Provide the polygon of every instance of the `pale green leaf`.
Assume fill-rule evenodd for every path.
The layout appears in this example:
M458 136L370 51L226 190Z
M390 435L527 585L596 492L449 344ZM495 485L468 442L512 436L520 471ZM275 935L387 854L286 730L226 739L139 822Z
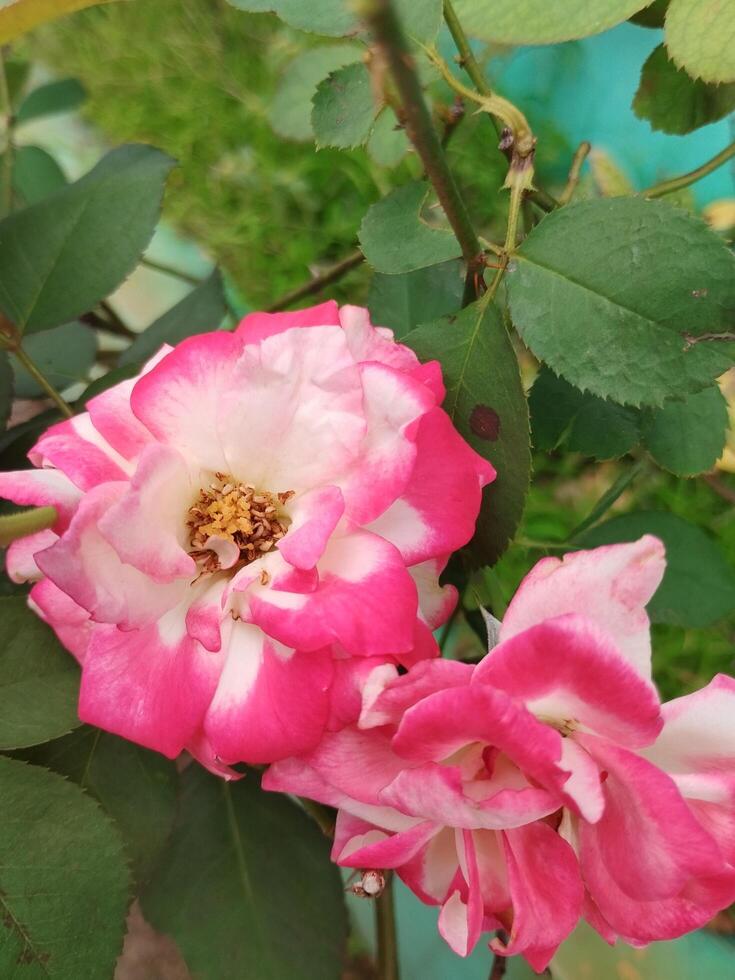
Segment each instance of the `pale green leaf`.
M301 30L327 36L341 36L357 33L359 29L359 23L349 4L343 0L320 0L317 4L310 0L227 0L231 4L240 9L252 12L273 12L281 19L291 26Z
M174 938L193 976L203 980L252 977L261 980L335 980L341 978L347 926L341 877L329 858L329 843L313 821L285 796L260 790L256 773L250 771L242 781L229 783L212 776L199 766L190 766L182 775L180 804L174 828L155 875L142 897L143 912L154 927Z
M50 771L13 759L0 757L0 799L2 803L2 832L0 836L0 915L4 927L0 931L0 975L6 980L100 980L112 977L117 956L121 952L130 881L121 840L109 819L80 788Z
M679 69L669 58L663 45L659 45L652 53L643 66L640 83L632 105L636 115L649 121L653 129L673 134L686 134L700 127L721 119L735 109L735 83L716 85L693 79L685 70Z
M313 99L311 122L317 147L353 148L363 144L369 137L375 118L380 106L376 103L369 73L365 63L359 62L340 68L333 72L319 84Z
M647 412L644 417L643 428L644 441L653 458L663 467L680 476L692 476L711 469L723 451L728 423L728 411L725 399L717 384L680 400L667 401L661 408Z
M581 538L580 543L585 548L611 543L636 540L646 533L657 535L665 544L667 565L662 583L647 608L653 621L694 628L707 627L735 610L735 570L728 564L716 542L696 526L671 513L647 512L636 512L616 517L592 529Z
M731 0L671 0L665 23L665 43L674 62L685 70L693 77L709 82L735 82L735 3Z
M53 739L67 733L80 724L77 714L79 672L76 662L62 647L52 630L30 610L24 597L8 597L0 599L0 741L0 749L5 750L29 746Z
M402 339L410 330L419 325L459 311L463 297L464 283L462 263L458 260L451 260L444 263L400 275L374 274L370 286L367 303L374 324L391 328L398 339Z
M40 764L72 780L98 801L113 820L122 836L137 882L143 882L149 877L159 853L170 833L175 813L177 780L175 764L161 755L118 737L88 726L84 726L65 737L23 752L23 757L36 764Z
M423 182L412 182L397 189L371 207L363 219L358 235L361 246L367 260L377 272L393 275L400 274L440 263L459 256L461 250L452 232L447 229L430 226L420 213L429 192L429 185Z
M583 201L552 212L530 233L509 265L506 279L513 322L532 353L576 387L620 403L659 405L667 398L702 389L733 362L733 346L715 339L692 343L692 338L731 331L735 297L735 258L723 242L698 219L663 202L632 198Z
M409 148L409 142L404 128L399 124L393 111L388 107L384 107L376 119L369 139L367 143L367 151L376 162L387 167L394 167L403 159Z
M649 4L649 0L547 0L454 0L455 10L466 31L471 35L487 40L509 44L545 44L569 40L599 33L625 20Z
M174 162L168 156L147 145L127 145L110 152L85 177L41 201L0 221L0 308L20 330L42 330L70 320L90 309L118 286L133 269L151 237L157 223L166 177Z
M186 338L196 334L215 330L220 326L227 312L222 280L219 270L215 270L206 280L197 286L179 302L138 335L119 358L119 366L130 364L139 364L157 352L165 342L173 346Z
M438 359L442 365L447 394L443 406L461 434L478 453L490 461L497 471L497 478L484 490L482 506L471 551L478 564L492 565L501 555L514 535L522 514L530 477L529 416L516 355L497 308L492 305L483 312L481 305L472 304L456 316L419 326L403 339L423 361Z
M361 50L357 45L335 44L306 50L293 59L283 74L268 112L268 118L275 131L283 137L296 140L306 140L314 138L311 122L312 102L318 84L332 72L359 58Z

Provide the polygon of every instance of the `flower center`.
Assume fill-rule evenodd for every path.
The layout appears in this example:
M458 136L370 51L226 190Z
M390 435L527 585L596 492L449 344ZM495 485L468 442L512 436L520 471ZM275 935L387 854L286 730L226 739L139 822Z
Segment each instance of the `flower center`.
M252 484L241 483L226 474L215 473L215 482L200 490L198 497L187 513L187 525L190 530L191 555L205 572L216 571L220 566L218 554L212 549L210 539L214 538L234 543L239 550L238 565L246 565L270 551L287 532L289 521L283 512L283 505L294 495L294 491L276 493L256 489Z

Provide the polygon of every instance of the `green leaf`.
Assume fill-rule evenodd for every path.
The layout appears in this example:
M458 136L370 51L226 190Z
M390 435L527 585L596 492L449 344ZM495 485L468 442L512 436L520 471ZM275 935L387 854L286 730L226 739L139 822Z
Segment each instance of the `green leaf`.
M353 148L363 144L368 138L380 106L376 103L368 70L363 62L348 65L333 72L318 85L313 101L311 121L317 147Z
M464 283L462 264L459 260L451 260L444 263L400 275L374 274L370 284L367 303L373 324L389 327L394 333L397 339L401 339L416 326L459 311L463 297Z
M44 23L91 6L112 2L112 0L4 0L4 4L0 9L0 44L6 44L23 34Z
M665 17L668 8L669 0L655 0L651 4L638 12L629 18L631 22L643 27L654 28L663 28Z
M0 751L30 746L56 738L79 726L77 703L79 671L75 661L61 646L50 627L44 623L28 607L24 597L0 598L0 704Z
M318 85L327 75L360 57L360 48L355 45L341 44L314 48L303 52L293 59L282 76L268 112L269 121L276 132L283 137L296 140L308 140L314 138L311 122L312 100Z
M599 459L611 459L623 455L635 446L640 438L638 412L634 410L581 391L555 375L547 367L542 367L530 392L529 401L534 445L539 449L552 450L564 441L568 449Z
M513 321L525 343L539 359L575 386L620 403L660 405L665 399L704 388L733 362L733 346L715 340L691 344L689 338L731 330L735 298L735 259L723 242L698 219L663 202L632 198L583 201L552 212L528 235L508 267L506 280Z
M359 23L349 4L341 0L320 0L316 3L311 0L227 0L231 5L240 9L251 12L273 12L282 20L291 26L301 30L327 36L342 36L358 32Z
M735 83L719 85L710 84L694 79L670 60L663 45L659 45L652 53L643 66L640 84L633 101L633 109L638 117L648 119L653 129L673 134L685 134L724 117L735 108Z
M370 207L362 222L358 235L361 246L367 260L377 272L395 275L434 265L459 256L461 250L452 232L442 228L432 227L419 215L429 193L429 185L424 182L413 182L396 189L390 194Z
M438 359L442 365L447 394L443 405L461 434L478 453L490 461L497 471L496 480L485 488L476 534L471 545L472 553L478 564L491 565L499 558L512 538L520 521L530 478L530 455L528 405L524 394L516 355L497 308L492 306L484 310L476 303L464 309L456 316L420 326L403 339L422 360Z
M509 44L547 44L579 38L599 33L627 19L647 5L650 0L556 0L454 0L455 10L466 31L471 35L487 40Z
M221 275L217 269L210 276L141 333L121 355L119 361L120 366L133 363L139 364L157 352L164 343L174 345L186 338L196 334L215 330L219 327L227 312Z
M62 390L76 382L86 380L97 354L97 339L93 330L77 321L35 335L31 334L24 338L23 347L34 362L57 390ZM36 381L17 360L12 354L11 359L14 371L16 396L24 398L36 398L45 394Z
M409 149L409 142L404 128L400 126L393 111L388 107L384 107L379 113L367 144L367 151L376 162L387 167L395 167L403 158Z
M174 162L168 156L146 145L127 145L108 153L87 176L24 210L13 213L0 222L0 308L20 330L42 330L66 322L89 310L116 288L133 269L149 241L157 223L166 177Z
M662 408L650 411L644 415L643 430L644 441L653 458L663 467L680 476L692 476L711 469L723 451L728 423L727 403L718 386L714 385L683 400L667 401Z
M665 42L672 60L695 78L700 78L707 82L735 82L735 5L729 0L671 0L665 23Z
M105 374L91 382L81 395L77 401L77 411L81 410L91 398L117 384L137 375L139 371L139 366L135 363L128 363L123 366L119 366L112 369Z
M44 116L70 111L79 107L86 100L86 91L81 83L75 78L67 78L57 81L48 83L37 88L28 95L19 107L16 118L16 123L20 124Z
M312 0L227 0L232 6L251 12L272 12L289 25L301 30L327 36L357 35L362 29L359 19L353 8L353 4L344 0L321 0L317 3ZM394 0L396 10L408 37L427 43L433 40L441 26L442 10L442 0Z
M0 838L0 913L4 925L0 936L0 976L9 980L98 980L111 977L122 946L130 877L124 859L122 843L108 818L78 787L55 774L14 759L0 757L0 795L3 817Z
M169 835L175 814L177 779L175 764L161 755L89 726L84 726L70 735L22 753L24 758L69 778L96 799L113 820L121 834L138 883L147 880L158 856Z
M4 430L6 426L11 413L14 394L13 381L13 372L8 355L5 351L0 350L0 431Z
M735 610L735 571L727 562L717 544L698 527L671 513L637 512L616 517L594 528L583 536L579 542L585 548L611 543L636 540L648 532L663 540L666 549L667 569L661 585L647 607L653 621L686 627L701 628L709 626Z
M172 835L156 874L141 898L146 919L156 928L174 937L192 974L203 980L250 977L260 980L337 980L341 977L347 926L341 877L329 858L329 844L310 818L285 796L261 792L257 774L250 772L242 781L230 783L212 776L199 766L191 766L182 774L180 806Z
M13 160L13 188L25 206L37 203L67 185L66 177L58 164L51 155L41 148L29 145L15 149Z

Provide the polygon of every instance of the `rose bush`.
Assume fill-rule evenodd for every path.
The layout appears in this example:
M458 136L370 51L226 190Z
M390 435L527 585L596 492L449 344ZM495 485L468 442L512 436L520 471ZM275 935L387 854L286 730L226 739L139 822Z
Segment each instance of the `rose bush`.
M35 470L0 474L0 494L20 504L53 504L59 512L56 527L13 543L6 563L14 581L32 580L31 603L83 665L79 709L81 719L174 757L186 747L207 766L228 775L228 763L269 761L314 748L325 730L351 721L359 710L358 679L377 660L406 665L438 653L431 631L446 620L457 598L452 587L437 584L448 555L471 538L483 488L494 476L492 468L462 441L440 405L444 392L438 363L423 364L386 329L372 327L366 310L327 303L292 314L248 314L235 332L199 335L158 353L140 375L91 398L84 413L49 428L29 453Z
M541 972L582 915L611 943L619 936L635 945L675 937L700 926L735 899L733 780L735 769L735 680L719 676L707 689L661 707L651 679L649 625L645 607L665 571L661 542L649 536L633 542L541 560L523 581L502 622L498 643L476 667L446 660L417 663L402 677L392 665L377 666L366 679L359 723L327 735L311 754L273 764L263 780L266 788L308 796L339 809L332 859L343 866L393 868L422 901L441 906L438 929L457 954L468 955L484 931L507 930L509 940L492 939L491 947L504 955L520 953Z

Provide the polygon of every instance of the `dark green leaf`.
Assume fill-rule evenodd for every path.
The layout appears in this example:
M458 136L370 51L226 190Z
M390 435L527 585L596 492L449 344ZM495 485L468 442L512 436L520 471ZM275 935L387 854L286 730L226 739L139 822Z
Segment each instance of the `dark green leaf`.
M96 358L97 343L94 331L82 324L74 322L35 335L31 334L24 338L23 347L34 362L57 390L62 390L76 382L85 380ZM44 394L42 389L21 364L11 355L15 379L15 387L18 397L35 398Z
M183 772L181 800L174 830L156 874L141 898L144 912L150 924L174 938L193 975L203 980L252 977L264 980L338 980L342 972L347 923L340 875L329 859L329 844L311 819L285 796L261 792L255 772L232 784L212 776L196 765Z
M689 343L691 337L731 330L735 307L735 258L719 237L696 218L661 201L630 198L582 201L550 213L529 235L510 264L506 278L513 321L523 339L537 357L576 387L629 405L660 405L665 399L704 388L733 362L733 346L717 341Z
M668 401L662 408L644 414L643 431L644 441L653 458L663 467L680 476L691 476L711 469L723 451L728 423L727 403L718 386L714 385L685 399Z
M399 275L374 274L371 281L367 302L373 324L389 327L400 340L408 331L419 325L459 311L463 295L464 281L461 261L451 260L442 264Z
M166 177L173 164L171 159L159 151L145 145L127 145L111 151L87 176L41 201L0 221L0 308L20 330L41 330L66 322L87 311L104 298L131 272L153 233L158 217Z
M79 682L79 670L74 660L61 646L50 627L44 623L28 607L24 597L0 598L0 721L0 749L5 750L29 746L48 741L67 733L80 724L77 714L77 698Z
M640 26L652 28L663 28L665 17L668 6L669 0L654 0L654 2L629 18L632 22Z
M12 409L12 403L14 395L13 384L13 372L7 352L0 350L0 431L5 429L7 423Z
M620 23L645 6L648 0L562 0L454 0L454 7L466 31L485 40L511 44L546 44L593 35Z
M290 139L301 140L312 139L314 134L311 126L312 99L316 92L317 86L328 74L360 57L360 49L357 45L338 44L306 50L292 60L281 78L268 114L270 123L278 134Z
M404 128L400 126L392 109L385 107L380 111L367 144L368 153L377 163L387 167L394 167L403 159L410 145Z
M459 256L460 248L452 232L444 228L432 227L419 215L429 192L429 185L423 182L413 182L397 189L371 207L363 219L358 235L365 257L377 272L395 275L437 264Z
M471 549L478 564L493 565L512 539L521 517L530 477L530 456L528 408L521 381L517 358L497 308L492 305L483 312L481 304L472 304L456 316L418 327L403 339L422 360L438 359L442 365L447 392L444 406L461 434L477 452L490 461L497 471L497 478L484 490L482 507Z
M35 89L25 98L18 111L16 120L18 124L40 117L70 111L80 106L86 100L86 92L82 84L76 78L68 78L48 83Z
M38 439L42 432L52 424L60 420L59 410L53 407L26 421L13 426L0 434L0 468L4 470L21 469L28 467L27 453Z
M5 57L4 64L9 96L12 108L17 106L29 76L31 69L30 61L17 57L11 56Z
M0 836L0 911L4 928L0 932L0 976L12 980L95 980L111 977L122 946L130 877L124 859L122 842L108 818L78 787L55 774L14 759L0 757L0 798L2 802L2 832Z
M550 450L556 448L563 439L569 449L600 459L609 459L621 456L638 443L640 435L638 413L634 410L580 391L542 366L529 395L534 446L540 449Z
M638 512L615 517L586 533L580 542L585 548L622 541L634 541L646 533L654 534L662 540L666 548L667 568L663 581L647 608L653 621L694 628L707 627L735 610L735 571L730 567L716 543L699 528L670 513Z
M368 139L377 113L380 107L376 102L368 70L364 63L359 62L337 69L319 84L313 99L311 121L317 147L328 147L351 148L361 145Z
M94 728L84 726L71 734L47 744L24 752L23 757L67 777L79 785L95 798L114 821L122 836L133 867L134 877L139 884L147 879L170 832L175 813L177 776L174 763L159 754Z
M638 117L648 119L653 129L673 134L686 134L700 127L721 119L735 109L735 83L716 85L693 79L686 71L678 68L669 58L663 45L659 45L652 53L643 66L639 88L633 102L633 109Z
M13 158L13 188L25 206L34 204L67 185L65 175L53 157L44 150L35 146L24 146L16 149Z
M185 297L142 332L122 354L119 360L120 366L132 363L139 364L157 352L164 343L174 345L189 336L218 329L227 312L222 282L219 271L215 270L206 280L196 287Z

